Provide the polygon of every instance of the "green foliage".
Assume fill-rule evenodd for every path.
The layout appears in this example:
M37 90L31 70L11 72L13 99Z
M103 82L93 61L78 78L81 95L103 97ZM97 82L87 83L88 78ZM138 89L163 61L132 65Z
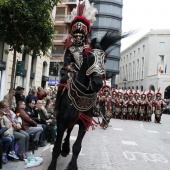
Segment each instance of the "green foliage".
M52 44L52 40L54 32L54 26L52 20L50 16L53 8L60 1L58 0L0 0L0 41L6 42L6 43L10 45L10 49L14 49L18 52L20 53L24 51L25 49L27 53L32 53L33 51L37 54L40 54L41 50L44 53L50 48Z

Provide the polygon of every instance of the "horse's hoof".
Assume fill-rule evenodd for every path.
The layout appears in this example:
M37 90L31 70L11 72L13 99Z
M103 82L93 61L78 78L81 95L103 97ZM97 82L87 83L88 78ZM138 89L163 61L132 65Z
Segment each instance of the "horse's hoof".
M66 157L68 156L66 155L68 155L70 151L66 152L67 151L63 152L65 151L61 151L61 156Z
M56 170L56 167L50 165L47 170Z

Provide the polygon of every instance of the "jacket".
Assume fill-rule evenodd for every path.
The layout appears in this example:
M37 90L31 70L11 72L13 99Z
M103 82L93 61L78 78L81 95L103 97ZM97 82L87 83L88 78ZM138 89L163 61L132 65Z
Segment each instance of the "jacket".
M1 121L0 124L0 144L2 141L2 136L4 132L8 130L8 128L6 127L2 127L1 125Z
M9 125L11 125L11 127L4 132L4 136L11 135L9 136L13 135L13 129L14 131L12 124L12 123L6 114L4 114L3 117L2 121L1 119L1 124L2 128L7 127Z
M23 109L17 109L17 111L15 112L20 113L20 116L22 120L22 128L23 130L27 130L31 127L36 127L37 125L37 123L29 117L25 110Z

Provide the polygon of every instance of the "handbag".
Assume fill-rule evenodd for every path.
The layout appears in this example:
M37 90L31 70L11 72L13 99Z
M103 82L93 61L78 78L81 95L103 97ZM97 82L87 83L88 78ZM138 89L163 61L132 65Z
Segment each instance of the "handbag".
M22 130L21 129L21 125L19 123L15 123L17 124L13 125L13 129L16 131Z

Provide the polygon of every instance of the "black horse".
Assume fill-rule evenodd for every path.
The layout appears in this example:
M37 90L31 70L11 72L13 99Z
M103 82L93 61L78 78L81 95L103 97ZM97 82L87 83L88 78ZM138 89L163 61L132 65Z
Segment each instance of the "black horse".
M97 93L101 88L103 86L103 82L102 77L105 71L104 67L104 63L105 51L116 42L126 36L122 36L119 34L115 34L111 32L107 32L100 42L101 43L97 43L96 39L93 39L91 43L92 50L86 55L85 53L83 56L83 62L81 67L79 71L73 76L69 82L67 87L63 91L62 97L60 103L59 111L57 119L57 136L52 155L52 160L47 170L56 170L57 159L59 155L66 156L70 153L70 143L69 141L71 132L75 124L79 124L79 129L77 138L72 148L72 158L66 170L78 170L77 163L77 159L79 154L81 150L81 146L83 138L90 125L93 129L98 123L92 118L93 114L93 110L97 97ZM67 134L63 144L62 143L63 138L65 130L67 130Z

